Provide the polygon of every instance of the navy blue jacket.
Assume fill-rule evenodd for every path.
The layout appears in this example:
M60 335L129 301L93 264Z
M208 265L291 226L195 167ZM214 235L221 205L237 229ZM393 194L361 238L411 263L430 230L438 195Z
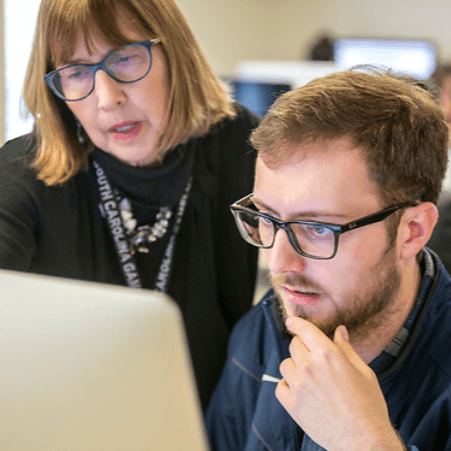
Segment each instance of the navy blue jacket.
M301 430L275 397L275 383L261 380L264 374L280 378L279 365L289 354L289 340L281 337L273 315L270 298L271 292L239 322L232 333L227 362L206 414L207 429L213 451L318 451L323 449L305 434ZM388 370L377 376L387 403L391 420L409 451L436 451L451 450L451 279L438 258L434 255L435 274L421 310L402 351Z

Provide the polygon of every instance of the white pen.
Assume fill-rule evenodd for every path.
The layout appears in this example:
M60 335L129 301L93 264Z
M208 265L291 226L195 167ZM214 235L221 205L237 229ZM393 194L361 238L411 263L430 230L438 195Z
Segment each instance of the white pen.
M262 377L262 381L265 381L277 383L280 382L281 379L280 379L276 377L265 374Z

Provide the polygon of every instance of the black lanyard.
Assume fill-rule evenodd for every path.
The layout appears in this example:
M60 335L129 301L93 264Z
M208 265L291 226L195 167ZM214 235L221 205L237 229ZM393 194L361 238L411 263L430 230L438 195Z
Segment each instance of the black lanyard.
M110 183L104 171L94 159L93 161L100 198L99 208L102 215L107 222L108 228L115 244L116 250L123 275L128 286L134 288L141 288L142 284L135 258L128 241L125 227L115 195ZM192 176L188 182L180 201L172 232L161 262L154 289L161 292L166 292L173 259L176 238L180 228L180 224L184 213L192 183Z

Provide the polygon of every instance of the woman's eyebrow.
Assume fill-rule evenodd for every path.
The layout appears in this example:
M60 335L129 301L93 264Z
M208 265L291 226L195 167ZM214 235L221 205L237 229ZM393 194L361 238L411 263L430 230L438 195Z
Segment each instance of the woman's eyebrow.
M80 57L73 57L61 63L61 66L63 66L75 64L87 64L89 65L96 64L101 61L107 56L114 51L119 49L120 47L118 48L113 48L107 49L107 51L103 54L99 60L97 59L94 61L90 61L89 58L93 56L91 55L86 58L84 57L86 56Z
M99 61L88 61L87 59L83 58L72 58L68 60L63 62L61 65L63 66L77 64L95 64ZM104 57L99 60L101 61Z

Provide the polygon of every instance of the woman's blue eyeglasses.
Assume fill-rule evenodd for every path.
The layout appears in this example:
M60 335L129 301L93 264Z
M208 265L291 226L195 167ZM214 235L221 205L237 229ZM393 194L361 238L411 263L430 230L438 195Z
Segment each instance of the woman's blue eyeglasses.
M146 76L150 70L152 63L151 45L160 43L160 39L153 39L128 45L109 53L103 60L96 64L73 64L53 71L45 75L44 79L56 96L65 101L76 101L81 100L89 96L94 89L96 72L101 69L115 80L122 83L131 83L140 80Z

